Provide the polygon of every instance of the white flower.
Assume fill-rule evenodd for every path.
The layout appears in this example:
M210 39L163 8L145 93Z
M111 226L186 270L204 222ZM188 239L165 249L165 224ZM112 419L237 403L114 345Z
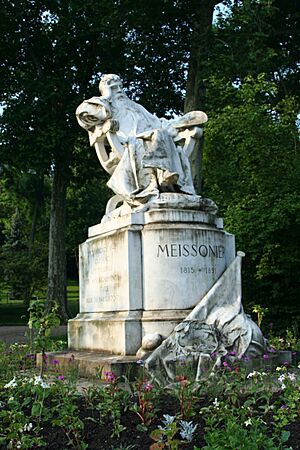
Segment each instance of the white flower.
M261 372L254 371L252 372L247 375L247 379L255 377L261 374L259 373Z
M16 387L17 385L16 378L14 377L11 381L7 383L4 387L4 388L8 389L6 388Z
M254 371L252 372L247 375L247 379L255 377L258 377L256 378L268 375L264 372Z
M295 381L296 379L296 377L294 373L288 373L288 377L290 380L291 381Z
M44 388L48 388L50 387L49 384L45 383L41 376L39 375L40 376L35 376L33 381L34 383L34 385L39 385L43 388L46 389Z
M278 380L281 384L285 379L285 374L280 375L278 378Z
M252 425L252 419L251 418L247 418L249 419L245 421L244 424L246 427Z
M283 390L287 387L286 386L283 382L281 385L281 389Z
M218 408L220 404L217 398L217 396L214 400L214 402L212 403L215 408Z
M27 432L25 431L29 432L33 427L33 424L31 423L27 423L29 424L25 424L23 428L24 431Z

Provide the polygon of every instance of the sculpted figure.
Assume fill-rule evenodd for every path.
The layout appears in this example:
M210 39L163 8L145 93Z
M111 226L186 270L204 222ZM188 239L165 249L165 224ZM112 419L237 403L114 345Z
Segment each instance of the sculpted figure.
M195 197L195 192L192 180L189 158L197 139L202 135L202 130L197 126L207 121L207 115L200 111L193 111L178 119L167 120L156 116L137 103L129 99L122 89L122 82L119 76L112 74L102 76L99 87L101 96L86 100L77 108L76 115L79 124L88 131L91 145L95 147L100 162L104 168L111 176L107 184L117 195L110 210L114 208L120 200L124 200L131 209L155 201L164 192L180 193Z

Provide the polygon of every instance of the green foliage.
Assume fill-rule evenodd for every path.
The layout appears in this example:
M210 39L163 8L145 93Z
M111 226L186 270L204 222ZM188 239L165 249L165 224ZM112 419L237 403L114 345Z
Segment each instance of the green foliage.
M28 305L30 299L35 291L40 290L44 287L46 282L47 262L47 242L44 241L45 235L43 231L37 230L37 221L32 222L33 206L29 200L30 196L27 189L26 196L20 194L20 189L24 189L24 182L28 189L28 182L35 182L34 178L22 176L15 179L16 184L12 184L7 177L3 177L0 183L0 203L3 207L0 219L0 250L0 283L6 285L10 299L15 299L22 300Z
M127 410L129 402L129 393L122 390L124 389L120 389L120 381L117 377L113 372L105 372L105 377L108 384L98 391L97 401L95 404L96 409L100 412L101 416L101 420L104 424L108 419L112 419L113 430L111 436L119 438L122 432L126 429L121 422L122 412Z
M144 378L137 379L135 383L132 384L131 388L137 397L137 402L133 404L131 408L137 415L141 421L141 423L137 428L145 431L152 421L156 414L156 410L157 396L158 392L153 384L143 377Z
M179 422L176 417L165 414L163 421L163 426L161 425L151 433L151 438L156 442L150 446L150 450L157 450L164 449L176 450L180 449L182 445L193 440L193 436L197 426L192 424L194 423L181 420ZM178 439L178 433L181 437L181 439Z
M299 333L298 328L294 329L286 329L285 333L280 336L278 335L274 335L273 332L272 327L269 334L268 339L269 344L275 348L277 350L289 350L300 351L300 340L298 334Z
M285 428L294 421L299 422L300 380L299 368L278 367L275 371L266 373L255 371L249 373L242 371L215 370L214 376L209 376L199 382L190 382L195 400L195 414L192 422L183 421L180 403L173 404L173 415L164 413L170 404L164 401L174 399L178 385L169 385L167 390L159 389L155 386L150 387L143 372L144 385L140 384L141 378L125 383L112 372L104 372L105 385L96 380L94 386L78 393L76 385L77 380L70 372L61 377L58 363L42 377L38 375L28 352L28 347L15 345L7 349L2 345L0 349L0 444L6 448L35 448L48 446L44 430L53 429L58 436L65 435L66 441L62 444L67 448L88 449L86 424L90 422L108 429L113 443L118 441L126 448L124 416L129 414L138 399L137 388L153 397L143 397L142 401L149 401L153 404L151 422L147 427L139 428L138 435L152 437L151 450L184 448L188 444L198 443L197 436L200 426L205 428L205 449L227 449L240 448L256 450L263 449L288 449L289 432ZM163 407L161 412L157 407L158 403ZM107 439L103 445L109 445Z
M259 305L254 305L252 308L252 312L256 313L257 315L257 323L259 327L260 328L261 328L261 324L264 316L268 311L268 309L267 308L263 308Z
M219 79L224 77L231 82L241 82L248 75L255 77L260 73L265 73L268 81L275 82L278 87L277 101L287 96L295 96L299 99L299 74L298 70L300 41L299 36L300 9L299 3L292 0L241 0L235 1L227 0L222 3L228 6L225 14L220 13L214 31L215 37L213 51L215 57L210 59L210 74L214 73ZM216 101L222 100L216 97Z
M228 92L234 99L233 104L222 107L212 118L206 129L206 143L204 159L204 174L206 182L205 194L216 201L225 220L225 227L236 235L238 248L246 252L244 275L244 290L246 302L255 302L266 308L271 303L270 317L276 318L284 309L286 322L282 322L283 328L293 316L296 323L299 312L297 302L299 283L300 255L299 246L295 245L299 241L300 177L300 159L298 131L295 125L297 109L292 97L282 101L274 108L271 103L277 91L275 84L266 81L262 74L256 79L248 78L238 89L214 79L210 81L222 99Z
M29 329L30 337L31 352L35 352L42 351L42 360L41 373L45 372L44 371L44 365L45 361L44 357L45 353L45 350L51 346L51 332L52 328L60 326L61 320L59 314L58 315L59 305L57 304L53 305L49 312L45 307L45 302L42 300L36 299L38 300L32 300L28 309L29 315L28 325ZM35 332L34 334L33 329Z
M236 234L237 246L246 253L243 272L244 300L249 310L256 304L270 308L266 318L275 323L278 331L283 330L291 323L299 320L298 294L299 290L299 211L300 189L299 122L298 118L300 93L299 88L299 36L300 4L292 0L224 1L227 8L225 12L220 11L214 29L214 38L211 50L212 56L207 63L205 78L206 82L209 119L206 129L203 175L204 179L204 194L215 200L220 208L220 214L224 216L226 229Z
M150 450L158 450L166 448L172 450L179 450L180 440L175 438L175 437L179 430L179 428L174 416L164 415L163 425L158 428L151 433L151 438L158 442L150 446Z
M195 402L197 398L194 394L194 385L185 375L180 375L175 378L177 382L174 391L179 401L180 407L180 413L181 419L189 418L195 415Z
M298 319L299 225L299 141L296 123L299 106L299 24L300 18L299 3L294 0L270 0L224 1L228 11L219 14L212 33L200 24L213 2L199 6L196 0L182 2L166 1L102 1L100 6L96 0L64 2L10 2L2 0L0 22L4 36L0 46L3 62L0 69L3 111L0 120L2 143L0 150L0 246L0 267L6 267L12 291L18 291L21 283L28 298L45 277L48 224L50 215L49 192L54 181L54 172L58 167L67 193L67 246L69 269L73 276L77 275L76 247L86 236L86 228L100 219L109 193L104 186L106 178L75 119L74 111L83 98L95 95L100 74L114 71L125 78L126 89L129 95L160 115L178 113L182 111L185 85L196 36L207 44L196 52L197 67L195 96L201 90L210 120L207 125L204 155L204 194L216 201L230 231L236 234L238 246L246 252L244 275L244 292L249 308L257 303L269 308L270 320L285 309L284 329L292 316ZM23 250L13 253L6 240L16 206L21 216ZM53 204L64 207L64 188L61 197ZM60 234L64 234L64 224L60 223Z
M63 429L68 439L68 446L79 450L83 450L87 448L87 444L83 440L84 424L78 415L78 409L76 402L77 395L75 391L70 389L65 383L57 383L54 391L55 395L52 410L51 408L52 425L57 426Z

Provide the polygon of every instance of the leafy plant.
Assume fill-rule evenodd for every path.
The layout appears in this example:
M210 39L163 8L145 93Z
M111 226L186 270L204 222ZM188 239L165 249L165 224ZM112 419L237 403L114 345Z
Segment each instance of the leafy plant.
M175 393L179 400L180 406L180 415L182 419L192 417L195 413L194 409L195 403L196 398L194 394L194 384L188 380L186 376L182 375L176 377L176 384L174 389L174 393Z
M163 417L163 426L159 425L158 428L151 433L151 438L156 441L155 443L150 446L150 450L158 450L166 448L172 450L177 450L181 447L178 446L186 442L192 442L194 433L198 425L192 425L194 423L180 420L178 424L177 417L166 414ZM178 433L182 439L180 440L178 437Z
M115 373L110 371L104 372L104 373L107 384L99 390L99 400L96 405L96 409L100 412L100 420L104 423L109 417L112 421L113 430L111 436L114 437L120 437L121 434L126 428L122 425L121 420L124 411L126 411L128 404L129 393L123 389L120 389L119 384L119 380Z
M51 331L53 327L58 327L60 324L60 317L58 313L59 308L59 304L54 304L49 311L46 310L44 301L39 299L31 301L28 309L29 315L28 327L29 327L31 350L36 352L41 350L42 354L41 374L43 374L45 367L45 350L51 346ZM32 331L35 330L35 333Z

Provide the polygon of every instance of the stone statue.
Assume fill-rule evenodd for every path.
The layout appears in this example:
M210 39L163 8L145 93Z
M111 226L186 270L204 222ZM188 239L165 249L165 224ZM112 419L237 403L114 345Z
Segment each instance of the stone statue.
M225 356L238 360L251 357L260 357L267 349L267 344L260 330L244 312L242 305L241 262L243 254L235 255L234 236L224 230L222 220L215 216L217 208L213 201L196 195L193 184L189 157L202 133L201 125L207 121L206 113L195 110L175 119L161 119L127 97L122 88L120 76L110 74L102 76L99 87L101 96L85 100L77 109L76 114L79 125L88 131L91 146L95 147L100 163L110 176L108 185L116 195L109 200L103 222L122 216L121 220L112 220L107 224L97 224L89 229L89 238L80 248L80 315L69 322L70 347L74 349L92 349L123 355L132 355L136 353L145 360L145 368L162 384L175 381L180 360L185 359L194 367L196 380L206 373L221 365Z
M100 163L111 176L107 184L116 194L108 206L107 213L111 212L121 200L131 207L126 212L134 208L145 209L143 206L160 199L162 192L174 193L172 207L175 203L188 204L189 209L205 209L216 213L216 206L212 201L196 196L193 184L189 159L197 140L202 134L202 129L197 127L207 121L206 113L199 111L190 112L179 118L169 120L161 119L147 111L144 107L129 99L122 89L122 82L119 76L112 74L102 76L99 86L101 97L93 97L83 102L77 109L76 114L79 124L88 131L91 145L95 147ZM165 198L160 201L168 206Z

